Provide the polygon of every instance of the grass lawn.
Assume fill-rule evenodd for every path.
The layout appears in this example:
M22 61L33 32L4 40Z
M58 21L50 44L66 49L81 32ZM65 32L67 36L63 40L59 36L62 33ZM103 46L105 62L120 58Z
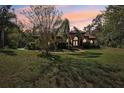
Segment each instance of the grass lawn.
M36 51L22 50L12 50L10 49L0 50L0 87L124 87L124 49L120 49L106 48L107 49L91 50L81 50L73 52L68 51L60 52L51 52L52 56L48 57L48 58L40 56L40 52Z

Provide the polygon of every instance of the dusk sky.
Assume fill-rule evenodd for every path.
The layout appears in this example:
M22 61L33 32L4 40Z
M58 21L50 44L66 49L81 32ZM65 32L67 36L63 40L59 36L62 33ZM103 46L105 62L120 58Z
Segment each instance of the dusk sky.
M102 5L64 5L62 6L61 4L60 6L56 6L59 10L63 12L63 18L68 18L70 22L70 27L73 28L71 27L75 26L82 30L83 28L84 27L88 25L90 22L91 24L92 18L93 20L96 16L97 15L101 13L101 11L104 11L106 6ZM25 16L18 13L24 9L28 9L29 6L17 5L19 6L15 5L17 6L13 6L16 10L17 15L18 19L24 22L24 23L28 23L28 19L26 18L25 17Z

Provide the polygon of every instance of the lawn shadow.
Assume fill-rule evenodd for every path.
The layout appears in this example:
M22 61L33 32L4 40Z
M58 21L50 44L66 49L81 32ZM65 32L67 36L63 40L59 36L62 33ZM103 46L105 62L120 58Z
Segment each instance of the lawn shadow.
M71 52L81 51L77 48L72 48L74 49L70 49Z
M0 52L6 55L13 56L17 55L14 51L10 50L0 50Z
M51 50L51 52L68 52L66 51L73 52L80 51L80 49L76 48L72 48L74 49L63 49Z
M96 58L101 56L103 54L101 53L89 52L82 52L78 53L72 53L68 55L72 55L84 58Z
M62 61L60 56L59 55L51 54L47 56L40 54L39 54L36 56L43 58L45 58L51 61L55 62L56 61L60 61L58 62Z

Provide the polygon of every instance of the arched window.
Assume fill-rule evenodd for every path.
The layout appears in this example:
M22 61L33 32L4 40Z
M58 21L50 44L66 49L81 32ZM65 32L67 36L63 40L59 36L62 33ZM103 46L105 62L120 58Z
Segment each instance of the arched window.
M78 40L78 37L74 37L73 41L74 40Z
M78 46L78 37L74 37L73 42L73 46Z
M90 40L90 44L93 44L93 40Z

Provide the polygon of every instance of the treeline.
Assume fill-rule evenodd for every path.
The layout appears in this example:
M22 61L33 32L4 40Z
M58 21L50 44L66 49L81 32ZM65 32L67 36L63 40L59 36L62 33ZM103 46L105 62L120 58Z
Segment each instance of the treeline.
M102 13L96 16L96 18L91 21L93 22L86 27L84 29L90 33L96 36L98 41L99 41L100 45L109 47L113 47L124 48L124 6L118 5L110 5L106 7L105 11L102 11Z
M0 47L3 48L4 47L17 48L19 40L20 33L19 35L20 31L19 33L20 29L19 31L19 27L14 21L16 20L16 16L13 9L12 10L10 5L2 5L4 6L0 6Z

